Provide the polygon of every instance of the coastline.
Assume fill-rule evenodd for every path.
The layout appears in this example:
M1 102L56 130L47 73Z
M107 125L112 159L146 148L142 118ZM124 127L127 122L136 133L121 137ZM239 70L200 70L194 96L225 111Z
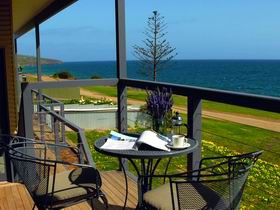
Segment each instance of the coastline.
M216 89L262 95L267 96L280 97L279 81L280 75L280 60L176 60L158 73L157 81L185 85ZM94 76L98 76L100 78L116 78L116 63L113 61L91 61L87 62L65 62L61 64L56 64L42 65L42 73L49 76L62 71L66 71L70 73L77 79L88 79ZM151 80L148 76L140 72L140 67L138 61L127 61L127 74L128 78L144 80ZM24 68L23 72L26 73L36 74L36 67L32 66Z

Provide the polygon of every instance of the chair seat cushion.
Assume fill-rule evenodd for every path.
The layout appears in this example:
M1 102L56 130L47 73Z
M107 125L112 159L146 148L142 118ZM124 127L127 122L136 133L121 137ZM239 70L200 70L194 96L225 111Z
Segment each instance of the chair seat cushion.
M159 210L172 210L172 199L171 195L170 184L168 183L163 185L162 185L159 187L150 191L146 192L143 197L145 203ZM177 194L175 189L174 191L175 184L172 185L175 201L176 199L177 201ZM175 209L178 209L178 205L179 204L175 203Z
M47 183L47 179L43 179L38 186L37 190L35 192L35 196L39 199L45 199L41 201L50 202L52 199L52 202L57 202L66 200L70 200L77 197L86 196L90 194L94 194L96 191L96 185L95 181L96 171L91 168L81 168L71 171L66 171L56 174L55 178L54 193L52 197L53 176L49 176L48 192L46 192Z
M215 191L204 185L200 183L189 183L183 182L185 183L174 183L172 184L173 194L175 209L179 209L178 204L178 199L180 203L180 209L228 209L226 203ZM144 194L143 198L145 203L154 208L160 210L172 210L173 208L172 203L172 199L170 187L170 182L159 187ZM177 194L176 185L177 184L178 190Z

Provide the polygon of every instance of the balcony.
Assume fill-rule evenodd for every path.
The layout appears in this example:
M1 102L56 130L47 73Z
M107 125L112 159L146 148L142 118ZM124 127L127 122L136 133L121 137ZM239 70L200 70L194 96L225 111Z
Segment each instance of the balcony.
M117 119L119 130L127 132L127 107L126 98L120 97L128 88L136 88L137 91L141 90L153 89L160 87L166 87L172 89L173 93L184 97L188 105L186 111L188 118L187 122L190 127L189 134L194 138L199 139L200 143L200 148L186 158L181 157L173 163L170 167L173 172L193 169L197 167L197 161L203 156L208 155L227 154L242 151L237 148L239 147L246 151L253 151L264 148L259 146L246 145L246 143L238 141L240 139L228 138L215 134L216 138L225 145L230 145L235 145L234 148L217 145L207 138L214 138L208 130L201 127L204 120L202 113L201 101L206 99L209 101L222 102L226 104L231 104L269 111L278 113L278 107L280 100L272 97L265 97L253 95L187 86L164 83L125 79L106 79L102 80L83 80L50 82L28 83L23 84L21 115L19 126L22 135L31 138L35 138L48 141L53 141L58 144L65 144L70 138L83 152L80 162L94 164L103 169L102 176L104 183L104 190L108 196L112 208L119 208L123 205L125 188L123 175L119 169L117 160L113 158L108 158L100 155L93 151L93 140L86 137L87 132L65 118L63 113L64 107L61 102L44 94L40 95L40 89L53 88L95 86L112 86L118 88L118 95L120 96L118 101L118 119ZM130 175L129 188L129 193L127 205L128 208L134 208L137 202L137 189L133 172L129 166L126 171ZM244 195L246 201L246 205L254 200L254 196L262 196L261 190L268 190L268 186L261 189L253 185L254 181L250 181ZM273 198L272 202L266 204L261 198L257 199L258 204L269 209L273 209L279 205L279 193L272 189L265 193L270 193L269 197ZM257 166L257 173L262 173L261 167L271 170L271 174L267 174L266 180L263 184L279 179L272 173L278 173L271 168L277 166L264 161L261 165ZM266 160L271 155L280 155L277 153L267 150L264 154ZM264 179L259 177L253 177L250 179L257 179L257 182ZM12 190L24 187L19 185L16 188L12 185ZM102 131L97 135L106 135L106 132ZM116 178L114 185L110 180ZM227 141L232 141L232 144L227 144ZM276 187L277 183L270 186ZM220 121L216 121L218 126ZM202 140L202 136L207 139Z
M273 121L274 131L269 132L258 128L266 128L261 117L252 119L247 124L252 126L237 126L233 123L224 120L215 120L220 117L215 113L207 116L205 107L201 104L205 101L237 106L243 110L242 114L238 113L239 123L245 120L250 108L264 111L260 116L266 116L266 111L280 114L280 98L269 97L203 88L165 83L136 80L127 78L126 65L125 29L124 0L116 0L116 24L117 78L108 79L63 81L28 83L23 83L19 115L18 134L25 137L54 142L63 145L72 143L82 152L74 159L80 163L94 164L102 171L103 189L109 199L110 209L121 209L124 203L125 191L124 176L120 169L118 160L99 155L93 148L94 141L101 136L107 135L106 131L91 133L78 126L65 117L64 106L59 100L40 93L44 89L50 89L72 87L100 86L105 87L112 86L116 89L117 97L117 115L116 119L117 129L121 132L128 132L128 125L127 92L132 89L138 91L152 90L158 87L165 87L171 89L174 95L178 96L183 102L178 110L184 115L185 122L189 125L188 135L198 141L199 145L195 152L185 157L180 157L171 162L170 172L182 171L196 169L201 158L207 156L213 156L247 152L263 149L264 153L260 162L250 177L245 190L244 197L241 207L243 209L278 209L280 205L279 182L279 138L279 118ZM39 25L50 17L71 4L74 0L61 1L49 1L48 7L42 10L33 11L32 16L26 19L33 19L23 25L14 32L17 38L35 26L36 29L37 68L40 69L40 40ZM0 209L32 209L33 203L23 184L3 182L0 186ZM130 165L126 165L126 172L129 176L128 199L127 208L135 208L138 198L134 172ZM4 39L9 41L8 55L12 58L8 63L13 64L15 55L11 52L13 37L10 33L10 28L12 21L5 25L8 29ZM3 66L5 54L5 49L0 48L1 72L7 72L8 78L12 78L12 67L7 68ZM6 21L10 18L10 9L7 5L12 1L5 1L3 5L7 7L7 11L1 13ZM12 180L11 169L8 158L4 164L0 161L1 165L5 165L8 177ZM6 87L1 83L0 93L5 102L9 101L8 91L3 95L1 91ZM89 208L88 203L83 203L68 209L84 209ZM1 112L6 113L9 108L1 106ZM14 80L8 82L15 88ZM1 120L9 117L1 115ZM134 128L133 132L140 131ZM39 15L34 13L42 11ZM0 123L1 129L5 127ZM68 157L73 158L74 154ZM13 111L16 113L16 107ZM256 125L260 127L251 127Z

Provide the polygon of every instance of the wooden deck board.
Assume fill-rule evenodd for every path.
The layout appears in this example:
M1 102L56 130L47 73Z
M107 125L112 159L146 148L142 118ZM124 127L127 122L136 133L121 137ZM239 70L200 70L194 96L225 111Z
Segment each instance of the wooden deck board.
M33 205L32 207L32 203L33 203L31 199L29 199L30 197L30 195L28 199L28 196L26 196L24 195L28 193L25 188L24 188L20 185L18 185L16 186L20 196L25 208L25 210L32 209Z
M13 197L15 201L19 201L20 202L15 202L16 208L18 210L24 210L24 205L18 191L16 186L11 188L12 194Z
M109 182L114 182L116 187L115 187L117 191L116 193L120 194L122 198L123 203L124 202L125 194L125 189L124 184L125 186L125 180L123 176L117 176L113 174L115 173L108 172L110 173L106 173ZM132 206L133 206L133 204L137 202L137 190L136 190L134 185L135 185L132 180L128 179L128 187L131 193L128 196L128 201L127 203L129 207ZM103 174L104 175L105 175L105 173ZM104 177L106 176L102 176Z
M32 199L23 184L15 183L7 183L9 182L0 184L0 210L16 210L14 209L23 210L28 210L32 209L34 203L33 203ZM106 194L110 207L108 208L111 210L121 210L123 206L124 202L125 194L125 186L124 177L122 172L114 171L108 172L102 172L101 174L103 183L102 187L102 191ZM129 178L128 181L129 187L129 191L127 205L127 209L133 209L136 207L137 199L137 184L133 180ZM74 206L66 208L66 210L84 210L91 209L90 205L86 202L83 202ZM99 202L97 209L103 209Z
M7 197L8 205L8 209L11 210L16 209L16 207L15 202L19 202L20 201L15 201L12 194L11 189L13 188L11 188L7 186L5 186L3 191L5 192L5 196Z

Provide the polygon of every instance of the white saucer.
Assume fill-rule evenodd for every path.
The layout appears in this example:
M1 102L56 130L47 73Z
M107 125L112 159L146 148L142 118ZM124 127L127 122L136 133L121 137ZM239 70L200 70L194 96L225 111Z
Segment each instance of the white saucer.
M173 149L183 149L187 148L191 146L189 143L185 143L184 145L180 146L176 146L176 147L172 145L167 145L168 148Z

